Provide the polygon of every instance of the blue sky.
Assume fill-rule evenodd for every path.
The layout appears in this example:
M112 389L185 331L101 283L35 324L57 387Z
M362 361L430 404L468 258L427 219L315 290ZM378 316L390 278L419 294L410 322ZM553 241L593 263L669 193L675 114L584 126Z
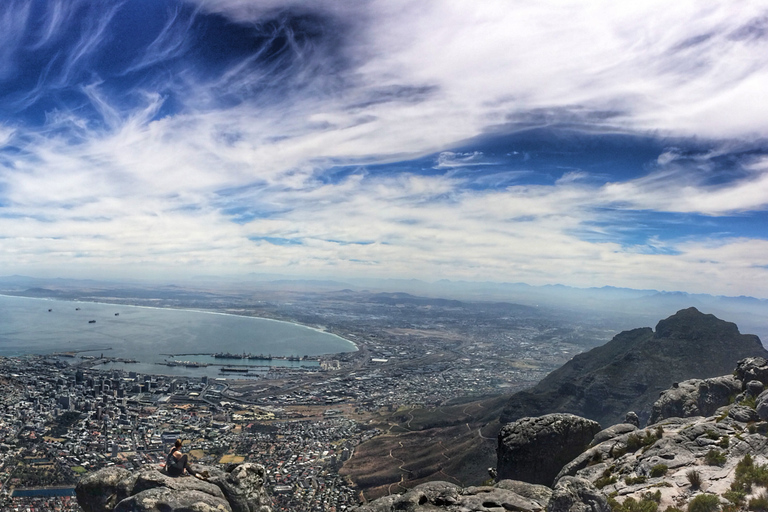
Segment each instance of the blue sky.
M235 0L7 1L0 8L0 269L34 276L180 278L204 274L232 276L264 272L310 277L378 277L502 281L581 286L615 286L768 297L768 2L691 1L680 5L650 1L636 5L594 0L552 2L355 0L319 1Z

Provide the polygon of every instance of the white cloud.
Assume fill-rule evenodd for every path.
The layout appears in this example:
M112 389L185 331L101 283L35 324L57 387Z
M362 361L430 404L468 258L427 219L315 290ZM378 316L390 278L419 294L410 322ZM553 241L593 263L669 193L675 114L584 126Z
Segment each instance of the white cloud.
M252 80L270 79L242 62L214 84L184 74L154 90L134 91L144 100L129 112L95 80L82 86L108 128L95 127L71 111L51 112L45 129L1 128L0 145L24 139L23 152L9 156L13 167L0 167L0 235L4 241L0 263L5 269L79 268L99 272L167 275L214 271L233 273L265 269L312 273L506 280L586 286L606 284L738 294L765 294L755 287L767 277L762 240L652 241L667 254L655 254L616 242L586 241L576 233L614 223L615 209L699 213L721 215L767 208L768 174L764 160L753 163L747 176L717 187L690 173L674 149L657 157L657 172L599 187L584 170L567 172L551 186L507 184L527 171L488 178L509 185L500 190L470 190L467 184L483 178L374 172L366 166L439 152L436 170L489 163L481 152L460 154L450 149L470 138L510 123L559 122L561 114L611 130L658 130L666 134L736 137L768 134L767 102L759 100L768 86L765 64L767 38L735 37L768 8L758 2L736 8L730 3L527 2L510 7L508 1L431 1L375 0L368 2L294 2L303 9L326 9L345 26L347 66L338 77L308 74L304 88L253 100L241 92ZM221 10L234 19L253 21L286 2L223 0L196 2L205 12ZM160 61L183 50L188 19L179 25L167 25L135 69ZM180 114L152 121L165 100L158 90L177 87L185 107ZM68 66L81 65L103 36L104 25L95 22ZM326 175L329 167L359 163L359 170L342 179ZM222 90L244 100L226 108L216 108ZM60 26L62 13L53 14L48 27ZM334 56L317 53L320 68ZM286 246L268 242L268 238L296 241ZM54 27L41 40L55 40ZM11 27L22 21L0 21Z

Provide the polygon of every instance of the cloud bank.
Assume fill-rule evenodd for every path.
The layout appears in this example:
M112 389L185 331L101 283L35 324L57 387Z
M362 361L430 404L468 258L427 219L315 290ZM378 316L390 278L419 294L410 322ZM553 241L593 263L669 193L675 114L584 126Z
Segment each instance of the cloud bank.
M766 297L761 284L768 275L768 142L768 60L768 4L759 1L737 7L727 2L617 4L613 2L397 1L329 2L222 0L97 4L72 0L40 2L12 0L0 8L0 263L11 274L177 278L201 274L290 273L303 276L380 276L562 283L577 286L622 286Z

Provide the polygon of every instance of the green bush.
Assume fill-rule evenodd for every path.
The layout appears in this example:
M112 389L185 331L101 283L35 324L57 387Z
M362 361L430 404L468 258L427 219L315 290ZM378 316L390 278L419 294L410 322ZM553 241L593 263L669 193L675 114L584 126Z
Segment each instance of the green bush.
M707 452L704 459L706 464L712 466L723 466L727 459L726 455L721 451L716 449L712 449Z
M608 503L613 512L658 512L658 505L657 501L646 499L645 496L642 500L638 501L631 497L626 498L622 504L617 501L612 497L608 497Z
M608 485L614 484L618 481L617 477L612 475L613 476L604 476L598 479L594 482L594 486L599 489L601 489Z
M716 495L708 494L700 494L691 500L688 505L688 512L716 512L720 509L719 499Z
M654 444L659 439L660 439L663 433L663 428L659 427L655 432L647 432L643 435L633 433L628 436L626 444L627 451L632 452L636 451L641 448L647 448Z
M708 430L706 433L706 437L713 440L718 440L720 437L720 435L716 432L712 430Z
M735 478L731 485L731 490L736 491L750 492L753 485L768 486L768 466L764 465L755 465L753 460L750 454L746 454L736 466L735 473Z
M728 436L724 436L719 440L718 445L720 447L726 449L729 447L730 443L730 437Z
M690 484L693 489L697 489L701 487L702 480L700 472L697 470L693 469L686 472L686 477Z
M624 481L628 485L632 485L645 483L648 479L644 476L640 475L641 476L630 477L626 477Z
M652 467L650 472L650 476L653 478L660 477L665 475L669 469L667 465L663 464L657 464Z
M750 499L748 505L748 509L752 511L768 512L768 495L764 492L754 498Z
M746 493L742 491L731 490L724 493L723 497L735 505L741 505L745 501Z

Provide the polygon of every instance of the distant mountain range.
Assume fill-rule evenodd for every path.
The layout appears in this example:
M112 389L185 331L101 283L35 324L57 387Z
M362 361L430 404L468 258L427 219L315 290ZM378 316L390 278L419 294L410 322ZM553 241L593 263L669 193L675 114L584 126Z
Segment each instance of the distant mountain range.
M640 328L620 333L606 344L575 356L567 363L547 376L536 387L511 395L501 415L502 424L528 416L536 416L556 412L567 412L595 420L605 426L621 422L628 411L634 410L643 422L649 418L651 406L661 392L675 383L692 378L709 378L729 373L740 359L751 356L768 357L768 353L756 335L741 334L735 324L721 320L710 314L704 314L692 307L681 311L657 324L655 332L649 328Z

